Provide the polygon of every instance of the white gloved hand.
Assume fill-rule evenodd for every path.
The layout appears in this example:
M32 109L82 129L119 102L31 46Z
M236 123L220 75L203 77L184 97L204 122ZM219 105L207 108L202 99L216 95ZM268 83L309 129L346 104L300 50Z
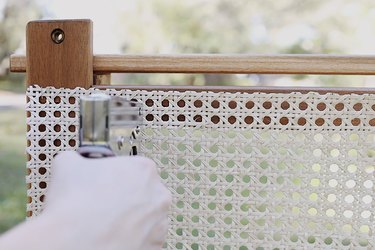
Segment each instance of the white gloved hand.
M75 152L64 152L57 155L52 164L52 179L48 187L45 208L42 214L35 219L30 220L30 225L20 226L19 231L24 234L30 233L28 237L20 237L30 239L27 243L27 249L51 249L110 250L121 249L138 250L160 249L165 239L168 226L167 212L171 202L171 197L169 192L161 182L154 163L147 158L135 156L127 157L112 157L97 159L84 158ZM11 231L8 236L13 236Z

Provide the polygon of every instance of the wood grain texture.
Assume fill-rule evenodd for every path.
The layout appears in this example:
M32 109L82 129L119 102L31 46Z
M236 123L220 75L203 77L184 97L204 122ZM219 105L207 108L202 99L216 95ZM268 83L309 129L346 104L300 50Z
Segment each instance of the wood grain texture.
M110 85L111 83L111 74L106 73L106 74L95 73L94 76L94 84L95 86L100 85Z
M209 54L193 54L189 55L181 54L179 55L95 55L93 61L93 68L94 72L109 73L192 73L228 73L249 74L253 73L266 74L329 74L352 75L375 75L375 56L349 55L290 55L286 54L282 55L231 55ZM25 58L21 56L11 56L10 69L14 72L24 72L26 69Z
M99 89L127 89L131 90L164 91L177 91L182 92L186 91L209 92L227 92L234 93L238 92L249 93L255 93L259 92L266 93L287 93L298 92L302 93L315 92L322 94L329 93L336 93L341 95L350 94L375 94L375 88L330 88L308 87L270 87L248 86L182 86L160 85L104 85L96 87Z
M9 68L10 72L22 73L26 72L26 57L27 56L14 54L10 56Z
M235 55L203 54L201 55L135 55L113 56L106 55L100 56L96 56L94 62L94 70L106 72L127 72L162 73L239 73L286 74L375 74L375 57L367 56L344 56L322 55Z
M27 24L26 45L26 74L27 72L26 80L27 84L37 84L42 87L53 86L58 88L61 87L70 88L81 87L88 88L92 86L93 82L92 25L91 20L59 20L55 21L33 21ZM54 29L61 29L64 33L65 37L61 43L57 44L51 39L51 35ZM16 63L10 63L20 70L20 63Z

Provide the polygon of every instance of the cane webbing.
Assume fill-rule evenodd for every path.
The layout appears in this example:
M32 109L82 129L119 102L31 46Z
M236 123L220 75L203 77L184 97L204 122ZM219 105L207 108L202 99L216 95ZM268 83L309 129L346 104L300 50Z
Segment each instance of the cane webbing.
M138 100L143 103L144 122L140 138L140 153L153 159L158 165L161 177L173 194L173 204L170 213L170 229L165 245L167 249L370 249L375 247L373 232L375 228L374 174L375 166L375 94L349 95L306 93L271 94L267 93L231 93L159 91L101 90L109 94ZM35 86L28 89L27 152L30 156L27 166L29 173L27 177L29 202L26 208L31 216L39 215L51 173L50 162L58 151L76 149L78 145L79 96L94 93L100 90L40 88Z

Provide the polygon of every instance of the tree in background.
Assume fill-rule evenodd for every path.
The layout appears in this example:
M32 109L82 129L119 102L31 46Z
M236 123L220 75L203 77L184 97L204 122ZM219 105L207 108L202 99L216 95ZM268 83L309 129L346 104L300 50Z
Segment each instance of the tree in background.
M20 0L14 1L8 0L4 7L0 17L0 85L6 84L10 81L13 81L12 86L18 85L22 85L23 81L23 75L17 74L8 75L9 56L21 47L24 47L25 35L25 28L28 21L42 18L40 7L36 4L34 0Z
M27 200L26 196L25 173L25 149L26 145L25 136L25 110L8 109L0 106L0 174L1 178L0 183L0 234L24 219L26 214L25 207ZM40 18L40 13L38 8L33 1L27 0L8 1L0 15L0 89L17 90L24 92L24 80L22 75L18 74L7 74L9 55L22 46L22 42L25 38L25 27L27 22L31 19Z
M271 54L276 53L369 53L373 47L368 36L373 33L370 23L375 23L375 2L368 0L361 1L339 0L324 1L320 0L297 1L293 0L234 1L228 0L195 0L185 1L163 0L138 0L135 6L124 13L120 19L121 27L118 32L123 34L124 53L261 53ZM170 77L154 75L131 75L125 80L129 82L159 83L168 82L174 84L188 83L193 85L212 84L229 84L235 82L239 84L266 84L281 79L292 82L294 78L268 75L242 76L210 75L175 75ZM350 77L345 78L334 76L310 76L310 82L318 84L344 84L351 81ZM297 78L303 79L304 75Z
M164 0L136 0L123 3L126 9L118 17L118 39L122 41L124 53L228 53L309 53L372 54L372 41L375 37L372 26L375 21L375 2L371 0L354 1L348 0L308 0L304 1L286 0L264 0L260 1L236 0L192 0L186 1ZM8 0L0 20L0 76L4 74L8 63L7 56L18 48L24 35L25 27L27 20L41 18L41 7L36 4L36 0ZM293 78L287 76L267 75L195 75L129 74L124 77L112 78L122 82L136 82L148 84L188 84L192 85L215 84L233 84L250 85L286 82L290 85L294 83ZM332 85L340 83L345 84L351 82L351 78L343 78L335 76L313 76L308 78L310 83L323 85L328 82ZM48 5L42 7L48 11ZM304 76L298 76L304 81ZM13 74L13 78L19 75Z
M303 1L287 0L264 0L260 1L242 0L190 0L186 1L170 0L134 0L124 2L124 6L131 2L126 10L118 19L118 39L122 40L124 53L238 53L328 53L375 54L373 43L375 36L373 25L375 21L375 1L371 0L354 1L350 0L307 0ZM3 178L0 183L0 233L24 219L25 213L26 193L24 179L24 156L25 140L24 111L0 113L0 174ZM42 18L42 11L48 11L49 6L38 6L35 0L8 0L0 15L0 89L9 83L7 88L13 90L16 86L24 92L22 74L7 75L8 59L9 55L24 45L26 23L30 20ZM192 85L215 84L234 84L250 85L270 83L278 83L281 79L289 85L294 84L303 85L306 78L294 83L290 77L255 75L250 76L194 75L129 74L117 80L122 82L152 84L188 84ZM351 82L362 84L357 78L343 78L335 76L315 76L309 78L311 82L322 84L326 83L346 85ZM112 2L108 1L102 4L104 8Z

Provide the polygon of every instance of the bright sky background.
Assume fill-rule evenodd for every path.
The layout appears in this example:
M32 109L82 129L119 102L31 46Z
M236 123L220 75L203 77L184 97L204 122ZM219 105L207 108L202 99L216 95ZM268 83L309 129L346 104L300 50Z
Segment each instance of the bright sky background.
M116 38L116 27L120 26L118 18L120 13L133 8L137 0L107 0L105 1L93 0L36 0L37 3L44 8L45 19L91 19L94 24L94 53L109 54L120 53L120 48L119 39Z
M159 16L148 9L149 0L41 0L33 0L42 8L44 19L92 19L94 26L94 38L93 42L95 54L120 54L125 53L121 46L130 45L126 53L184 53L174 49L174 36L165 36L167 28L160 24ZM316 44L314 40L320 30L328 30L326 39L333 48L337 46L345 54L375 54L374 44L375 4L368 0L366 5L360 1L356 2L348 0L329 0L316 15L312 12L314 16L313 21L303 15L292 23L277 26L273 28L266 25L264 21L269 13L260 13L249 16L249 41L260 48L263 44L272 48L265 53L282 53L283 49L302 41L301 45L303 49L309 50ZM349 20L348 30L346 33L336 26L329 22L329 26L320 26L317 18L325 21L324 17L335 17L337 22L344 20ZM207 6L201 6L202 10L211 5L215 0L173 0L184 5L192 3L203 3ZM280 77L276 79L271 79L273 84L290 85L291 77ZM236 50L236 43L228 43L221 53L231 53ZM353 82L364 82L363 85L372 86L374 81L361 80L353 80ZM318 81L315 76L305 79L314 86ZM131 39L127 40L126 32L137 34ZM4 6L7 0L0 0L0 12ZM123 23L127 16L135 23ZM16 53L24 53L25 43ZM21 2L28 0L8 0ZM169 82L163 78L160 82ZM257 53L257 49L249 52ZM165 5L169 1L164 1ZM301 79L297 84L301 84ZM224 28L221 32L225 32Z
M87 18L92 20L94 24L94 52L102 54L110 53L115 54L121 53L120 47L121 43L116 34L123 22L120 17L132 12L141 0L44 0L33 0L43 9L44 19L76 19ZM362 23L352 27L356 27L352 35L358 37L359 44L354 43L350 48L346 48L349 54L368 54L374 51L373 41L369 37L369 33L374 29L369 25L369 21L375 20L375 7L367 17L354 19L359 22L363 19ZM273 43L282 46L286 46L294 43L299 40L308 40L314 36L314 33L308 25L304 24L302 19L300 23L286 27L281 27L275 36L272 37ZM252 20L252 24L251 41L255 44L263 43L267 36L267 31L260 19L255 16ZM357 5L345 3L336 11L342 11L347 17L354 16L360 16L360 11ZM335 13L335 9L329 8L326 14L331 15ZM0 0L0 10L3 8L7 0ZM302 44L305 46L309 47L309 44ZM12 1L24 1L22 0L9 0ZM140 22L139 26L141 29L142 25ZM184 0L175 0L179 2ZM373 19L369 19L372 15Z

